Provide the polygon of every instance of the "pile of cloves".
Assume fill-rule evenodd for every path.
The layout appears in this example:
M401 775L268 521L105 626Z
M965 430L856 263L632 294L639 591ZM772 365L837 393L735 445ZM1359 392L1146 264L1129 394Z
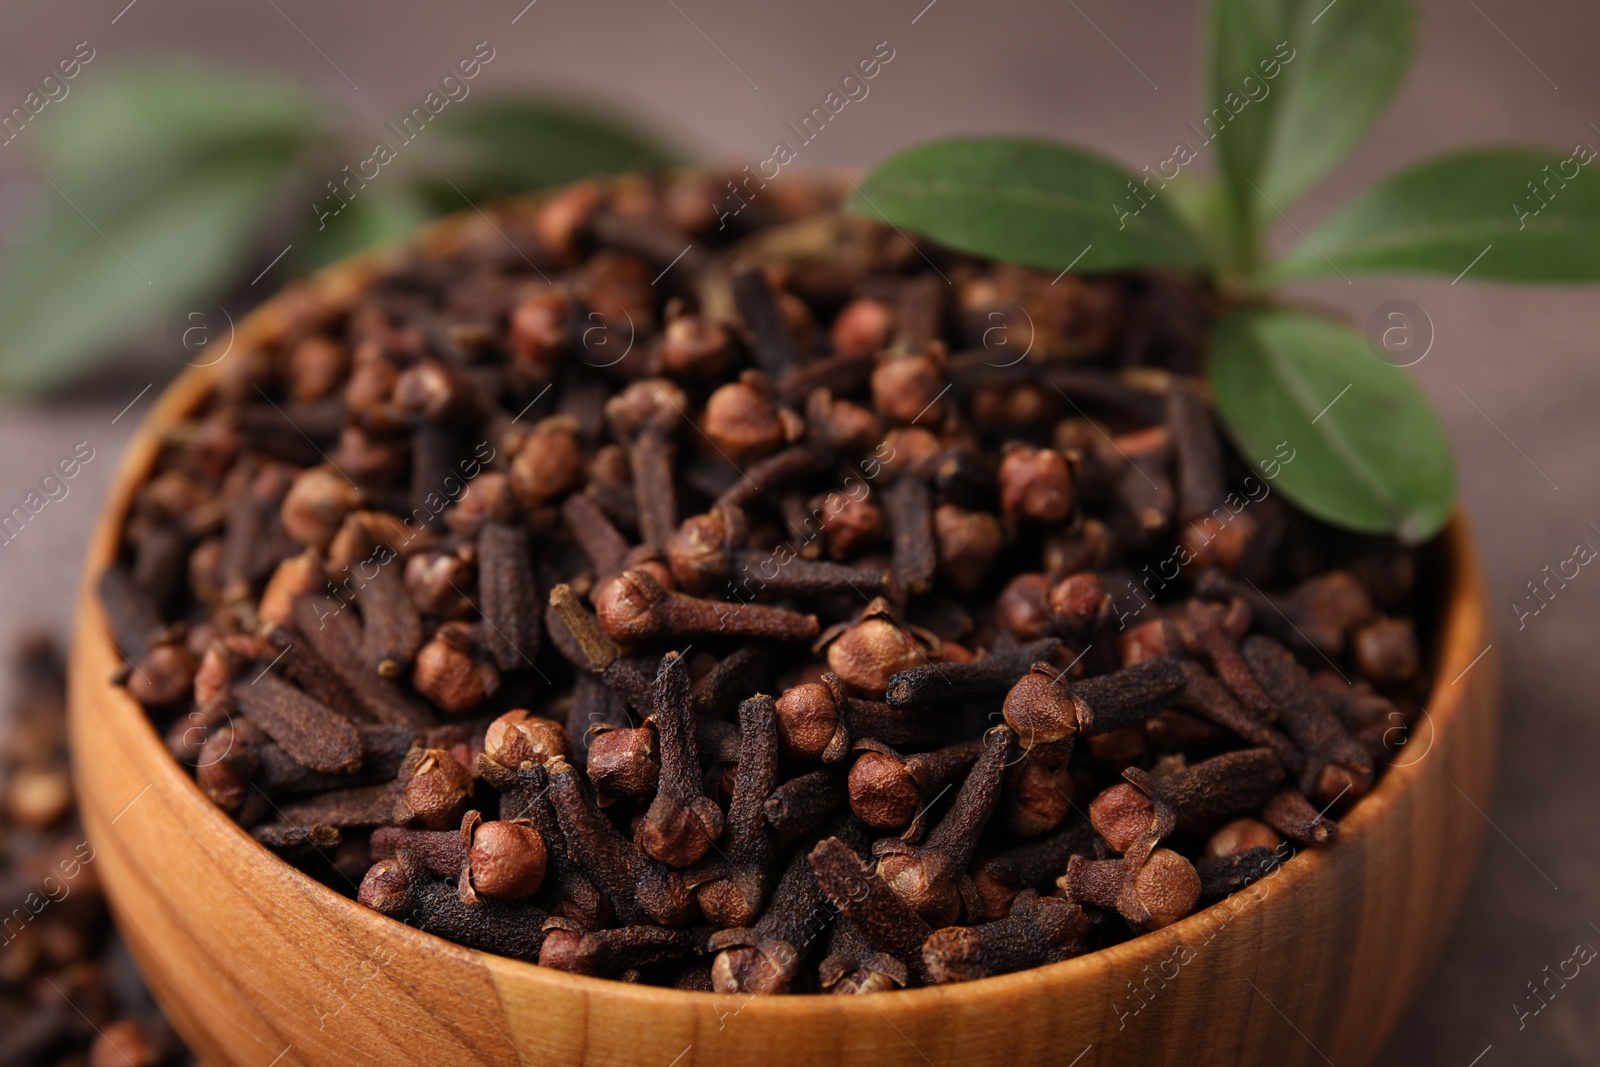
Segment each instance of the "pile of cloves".
M194 1062L149 996L111 923L97 877L96 853L79 823L67 762L65 665L59 644L42 634L24 637L13 651L8 704L0 711L0 1004L0 1067L70 1067L174 1067Z
M127 519L123 552L99 587L126 664L118 680L143 702L205 794L286 861L381 912L469 946L577 973L698 990L856 993L976 978L1055 962L1169 924L1271 872L1291 848L1331 842L1339 814L1366 794L1428 692L1415 628L1419 558L1390 542L1329 529L1271 491L1295 444L1255 468L1221 442L1198 371L1210 294L1169 275L1058 276L971 258L841 213L833 189L776 185L732 220L710 209L725 175L581 184L432 234L360 291L291 289L277 334L227 357L205 406L172 430Z

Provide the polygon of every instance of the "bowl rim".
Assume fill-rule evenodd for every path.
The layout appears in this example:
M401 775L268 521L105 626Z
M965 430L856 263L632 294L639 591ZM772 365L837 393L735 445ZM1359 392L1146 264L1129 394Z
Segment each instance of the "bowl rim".
M1256 885L1272 884L1272 894L1235 893L1168 926L1074 958L1021 971L949 985L893 990L892 1003L908 1010L926 1010L953 996L1013 1006L1018 995L1033 989L1079 985L1123 964L1146 961L1154 945L1184 943L1225 908L1231 922L1267 905L1267 898L1319 878L1340 843L1370 831L1417 778L1439 735L1462 711L1469 688L1456 686L1489 649L1474 654L1461 638L1476 632L1493 647L1489 619L1481 609L1485 580L1465 510L1459 504L1438 543L1444 555L1435 647L1439 657L1427 700L1406 744L1427 739L1422 757L1387 765L1374 788L1339 819L1340 839L1326 849L1302 848ZM566 973L460 944L375 912L312 878L274 854L211 802L169 750L142 704L102 673L92 679L93 693L73 691L72 707L93 705L97 714L134 716L140 754L190 808L226 825L236 841L270 859L311 905L331 913L351 929L376 937L423 938L418 947L488 969L498 986L507 983L535 991L549 986L644 1009L713 1007L741 1001L737 1011L775 1017L813 1015L824 997L831 1011L848 1011L857 998L840 998L821 993L768 996L683 990ZM78 642L98 639L102 656L121 663L97 590L99 574L115 559L134 496L155 465L167 430L190 416L211 397L224 357L192 366L166 385L126 446L100 510L86 555L79 594L79 614L94 636L78 627L71 659L84 654ZM338 261L279 291L239 320L230 339L230 349L275 340L285 331L288 304L303 294L335 304L359 295L401 254L449 242L477 221L477 214L465 212L430 222L400 241ZM492 214L525 209L543 198L535 194L486 207L485 223L498 229Z

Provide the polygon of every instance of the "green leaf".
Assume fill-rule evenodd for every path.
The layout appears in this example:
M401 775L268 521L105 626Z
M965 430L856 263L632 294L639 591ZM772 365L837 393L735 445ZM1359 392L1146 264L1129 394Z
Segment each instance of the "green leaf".
M103 71L94 89L42 125L35 147L42 161L43 193L49 214L36 241L10 251L0 275L0 390L40 389L65 382L130 338L151 332L183 301L214 297L237 277L266 215L309 148L323 134L312 97L282 84L194 70L139 68Z
M285 82L199 68L165 64L98 71L91 91L42 125L36 148L44 174L58 185L93 202L79 204L90 214L114 210L147 197L194 165L246 154L294 154L327 135L316 98Z
M1456 482L1449 441L1429 402L1407 373L1377 358L1358 334L1340 324L1295 310L1245 311L1220 321L1212 334L1208 373L1217 409L1240 452L1263 472L1279 471L1272 485L1307 512L1330 523L1362 532L1395 534L1411 544L1426 541L1445 526L1455 502Z
M1282 279L1336 273L1421 271L1456 278L1526 281L1570 281L1600 279L1600 174L1579 161L1595 154L1584 144L1571 155L1527 149L1474 150L1427 161L1382 181L1318 228L1276 271Z
M601 112L536 98L511 95L447 108L418 143L429 190L442 210L460 210L463 193L473 201L535 190L595 176L665 169L680 162L676 151Z
M40 240L13 257L0 284L0 391L37 390L69 381L114 345L159 325L181 301L214 294L237 272L249 248L265 204L281 189L284 171L281 160L246 158L196 169L161 193L114 217L89 221L56 194L52 215Z
M1285 211L1334 167L1360 142L1393 98L1409 65L1415 20L1410 0L1215 0L1210 21L1209 112L1200 120L1204 136L1215 141L1225 178L1252 236L1281 209Z
M1213 258L1222 263L1227 257L1231 216L1225 188L1216 179L1203 175L1190 176L1185 174L1167 184L1162 193L1178 216L1212 251Z
M309 271L371 247L401 238L429 219L433 213L422 199L403 186L391 185L363 190L336 215L330 215L319 228L315 220L309 222L293 242L293 252L287 257L296 271ZM323 198L317 204L328 205L332 198Z
M914 146L886 160L863 179L851 207L856 212L932 238L955 249L1050 270L1104 271L1136 266L1204 267L1210 262L1204 244L1158 194L1135 194L1133 176L1109 160L1081 149L1050 141L1007 137L959 137Z

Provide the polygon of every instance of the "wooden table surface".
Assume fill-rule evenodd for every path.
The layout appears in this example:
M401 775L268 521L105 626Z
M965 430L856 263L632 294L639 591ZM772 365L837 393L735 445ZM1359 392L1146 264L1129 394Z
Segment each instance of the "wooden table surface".
M675 132L699 157L759 161L855 62L887 40L895 55L862 99L800 151L799 165L867 164L915 140L959 131L1014 130L1080 139L1137 167L1166 158L1195 112L1195 3L1154 0L994 3L955 0L751 5L725 0L543 0L516 17L527 0L460 0L453 4L323 5L304 0L226 7L195 0L142 0L111 24L127 0L83 5L9 4L0 15L0 101L20 100L33 80L85 39L98 54L72 92L93 93L97 69L157 52L275 71L315 84L363 130L409 109L456 60L485 40L497 51L474 92L542 84L588 93ZM1592 816L1600 790L1593 766L1600 753L1600 578L1583 574L1520 631L1510 602L1583 539L1600 548L1600 287L1537 289L1470 284L1405 280L1324 285L1306 292L1362 323L1385 300L1408 299L1429 312L1438 339L1415 371L1440 410L1457 446L1465 501L1473 514L1495 593L1508 696L1501 786L1476 887L1443 962L1380 1062L1385 1067L1595 1063L1600 1042L1600 979L1580 972L1534 1017L1526 986L1556 971L1580 942L1600 946L1600 833ZM1359 185L1400 164L1448 147L1510 141L1600 145L1600 66L1593 58L1600 8L1580 0L1524 5L1508 0L1422 0L1421 54L1397 106L1366 147L1293 217L1303 229ZM66 633L86 533L122 443L175 361L160 349L97 376L90 390L46 406L0 403L0 510L9 509L58 458L86 441L96 457L18 539L0 549L0 648L21 628L44 623ZM56 206L26 181L23 139L0 151L0 255L24 255L29 219Z

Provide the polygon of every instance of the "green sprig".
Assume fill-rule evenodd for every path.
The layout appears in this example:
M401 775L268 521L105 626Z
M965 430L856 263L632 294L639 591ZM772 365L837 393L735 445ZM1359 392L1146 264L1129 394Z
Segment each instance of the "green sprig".
M1454 507L1457 480L1442 424L1412 379L1375 355L1361 336L1340 322L1282 307L1271 286L1292 279L1403 271L1460 278L1555 282L1600 279L1600 178L1589 165L1596 152L1584 143L1565 150L1478 150L1426 160L1372 187L1275 262L1266 252L1269 235L1297 201L1321 182L1362 140L1393 99L1409 66L1416 19L1411 0L1214 0L1208 21L1208 108L1194 129L1215 153L1221 182L1213 186L1179 173L1197 153L1189 151L1135 174L1082 149L1032 138L955 138L914 146L888 159L862 180L854 209L965 252L1054 269L1092 271L1161 266L1193 269L1217 287L1233 310L1215 322L1209 339L1208 376L1217 412L1240 454L1255 462L1289 439L1300 456L1278 484L1299 506L1332 524L1418 543L1440 532Z

